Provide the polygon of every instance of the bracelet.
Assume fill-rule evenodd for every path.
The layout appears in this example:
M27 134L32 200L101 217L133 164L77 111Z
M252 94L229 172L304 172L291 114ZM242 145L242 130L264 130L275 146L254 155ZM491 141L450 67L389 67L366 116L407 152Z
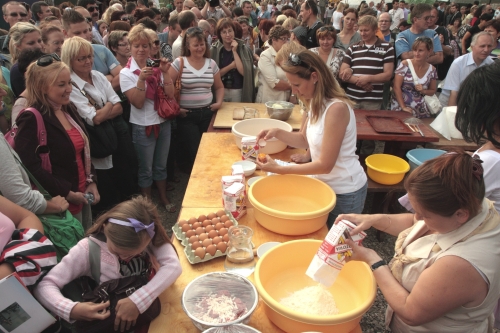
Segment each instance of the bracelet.
M144 88L140 88L136 86L135 87L136 89L140 91L146 91L146 89Z
M372 265L371 266L371 270L374 271L378 268L382 266L384 266L388 264L383 259L377 262Z
M390 228L392 224L392 221L389 215L387 214L385 214L386 216L389 220L389 225L383 230L381 231L384 232Z

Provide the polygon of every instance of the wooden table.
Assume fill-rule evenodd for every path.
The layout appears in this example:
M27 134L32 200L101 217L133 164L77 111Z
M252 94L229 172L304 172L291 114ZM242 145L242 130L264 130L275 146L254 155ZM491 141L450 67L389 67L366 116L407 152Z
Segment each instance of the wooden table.
M162 304L162 313L150 325L149 332L180 332L184 333L193 332L199 332L190 319L183 310L181 304L181 299L182 293L188 283L198 276L211 272L218 271L225 271L223 266L225 257L221 257L205 262L194 265L189 263L183 251L184 248L177 239L174 239L174 245L178 253L183 271L181 275L172 286L167 289L159 296ZM328 231L326 225L318 231L312 234L301 236L286 236L274 233L260 226L256 221L253 214L253 209L249 208L246 215L240 219L239 224L248 226L252 228L254 232L252 240L256 247L263 243L271 241L283 242L298 239L314 239L323 240ZM259 304L251 318L249 325L264 333L281 333L283 331L273 324L264 313L262 301L259 301ZM178 219L187 219L203 214L207 214L214 211L214 208L182 208ZM249 279L254 282L252 273ZM362 332L359 328L357 332Z
M453 139L449 140L436 131L431 127L429 125L434 121L434 118L426 118L422 120L424 124L428 125L430 129L439 137L439 142L430 142L425 144L425 148L432 148L436 149L449 150L454 148L457 149L462 149L468 151L475 151L481 146L474 143L469 143L462 139Z
M251 108L257 109L259 112L259 118L269 118L267 113L265 104L261 103L246 103L224 102L221 107L217 112L215 116L215 120L213 122L213 129L217 130L220 129L231 129L233 125L240 120L233 120L233 110L236 108L241 108L244 106ZM300 111L300 106L296 105L293 110L292 114L286 122L290 124L294 130L299 130L301 126L302 120L302 115Z

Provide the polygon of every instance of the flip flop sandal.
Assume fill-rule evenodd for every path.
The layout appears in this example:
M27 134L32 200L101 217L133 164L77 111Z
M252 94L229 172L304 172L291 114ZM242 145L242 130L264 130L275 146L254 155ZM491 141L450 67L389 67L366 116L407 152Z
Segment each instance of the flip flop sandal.
M174 213L176 212L176 208L174 203L169 203L171 204L165 205L165 209L166 209L168 213Z

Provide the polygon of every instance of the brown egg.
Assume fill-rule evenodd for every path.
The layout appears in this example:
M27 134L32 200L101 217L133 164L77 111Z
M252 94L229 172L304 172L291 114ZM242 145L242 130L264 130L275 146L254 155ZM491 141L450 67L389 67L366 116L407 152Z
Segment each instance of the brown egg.
M206 226L205 228L205 232L207 232L207 233L213 230L215 230L215 228L210 222L210 225Z
M232 221L228 220L224 222L224 224L225 228L229 229L232 225L233 227L233 225Z
M186 233L186 237L189 238L194 235L195 235L195 231L193 230L188 230Z
M207 219L203 221L202 224L203 227L206 227L211 225L211 220L207 220Z
M219 236L223 236L228 234L228 229L226 228L221 228L219 231Z
M229 236L230 235L226 234L222 236L223 240L223 241L227 243L229 240Z
M224 215L225 215L225 211L224 210L220 210L216 213L218 217L220 217Z
M200 234L204 233L204 231L203 227L198 227L195 231L197 235L202 235Z
M208 239L203 240L202 244L205 248L212 244L212 240L208 238Z
M229 217L226 215L224 215L220 217L220 221L223 222L227 222L225 221L229 220Z
M193 223L197 222L197 219L193 217L191 218L190 218L188 222L191 224L195 224Z
M209 238L208 234L207 233L203 233L198 236L198 237L200 241L203 241L207 239L208 238Z
M220 222L215 225L216 230L220 230L220 229L224 228L224 224Z
M217 218L213 218L211 221L212 225L215 225L221 221Z
M221 251L224 254L227 249L227 244L224 242L219 242L216 246L217 250Z
M216 238L215 236L212 240L213 244L217 245L218 243L222 241L222 238L218 236Z
M205 252L206 253L204 248L202 247L200 247L196 249L194 253L195 255L196 256L200 258L200 259L204 259L205 256Z
M202 243L198 241L194 242L192 245L191 243L191 247L194 251L195 250L203 245L202 244Z
M217 235L218 237L218 232L215 230L210 230L208 234L209 238L213 238L212 239L216 237Z
M205 253L209 253L212 256L214 256L216 252L217 249L215 245L211 244L212 245L207 246L205 250L207 252Z
M207 218L205 215L201 215L198 217L198 221L201 222L205 221Z
M191 244L197 241L198 241L198 236L194 235L189 238L189 243L191 243Z
M190 225L186 223L186 224L183 225L181 229L183 232L188 232L186 231L191 230L191 226Z
M214 213L209 213L207 216L207 218L211 220L216 217L216 214Z
M202 223L200 222L196 222L192 224L192 228L196 230L197 228L202 226Z
M178 224L180 227L185 224L188 223L187 221L183 219L184 220L180 220L179 219Z

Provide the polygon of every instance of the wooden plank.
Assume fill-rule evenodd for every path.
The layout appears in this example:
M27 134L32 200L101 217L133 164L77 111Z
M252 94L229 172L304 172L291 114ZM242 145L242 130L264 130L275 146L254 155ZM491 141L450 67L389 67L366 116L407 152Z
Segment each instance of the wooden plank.
M233 110L236 108L241 108L244 106L256 109L259 111L259 118L269 118L267 113L265 104L257 103L246 103L224 102L221 107L217 112L213 126L214 129L231 129L234 124L240 120L233 120ZM301 126L302 120L302 115L300 111L300 106L296 105L290 117L286 122L290 124L294 130L299 130Z
M162 313L151 324L149 330L150 333L173 331L187 333L200 331L192 324L190 319L182 309L181 302L182 293L188 283L198 276L211 272L218 271L224 271L224 263L225 257L221 257L202 263L191 265L183 252L184 248L176 238L173 243L178 253L183 271L181 275L172 286L167 289L159 296L162 304ZM284 242L297 239L314 239L323 240L328 231L326 225L318 231L309 235L299 236L287 236L274 233L260 226L254 217L253 210L251 207L245 216L240 219L239 223L248 226L253 229L254 233L252 240L256 247L266 242L273 241ZM261 299L257 308L251 318L249 325L265 333L279 333L283 332L270 321L264 313ZM202 214L207 214L215 210L210 207L208 208L182 208L178 219L188 219L191 217L197 217ZM253 274L248 278L254 282ZM172 330L167 328L172 326Z
M469 151L473 151L477 150L481 146L474 143L469 143L462 139L454 139L448 140L438 132L433 129L433 128L429 126L435 118L427 118L422 120L439 138L439 142L434 142L426 143L425 146L426 148L430 148L448 150L455 148L456 149L463 149Z

